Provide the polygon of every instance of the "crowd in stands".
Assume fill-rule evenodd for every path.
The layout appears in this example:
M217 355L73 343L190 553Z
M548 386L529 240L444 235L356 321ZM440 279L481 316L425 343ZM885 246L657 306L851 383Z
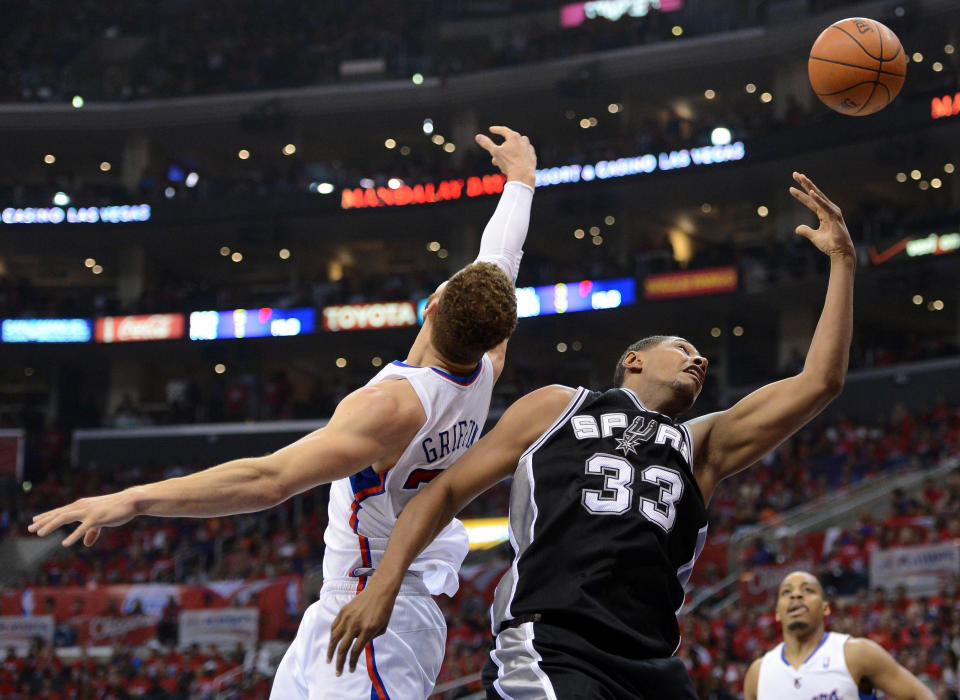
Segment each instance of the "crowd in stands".
M213 7L195 1L135 8L121 2L76 2L65 8L33 3L13 9L1 33L3 62L9 69L0 83L0 101L65 101L80 93L96 100L124 100L295 87L340 81L351 74L342 64L355 60L382 60L377 77L408 78L415 72L444 76L672 39L671 28L679 21L686 25L685 36L713 33L762 23L764 14L749 3L718 3L698 13L662 14L654 8L644 17L622 17L619 21L591 20L570 28L560 27L557 2L533 8L521 3L500 3L493 11L513 16L510 31L499 31L467 43L438 39L443 21L465 17L467 5L434 1L399 5L378 0L356 4L340 1L325 2L322 11L288 0L233 0ZM825 8L818 1L809 8L814 12Z
M25 655L17 654L13 649L7 650L0 664L0 696L7 700L212 700L217 697L233 700L261 700L269 695L270 677L274 670L259 649L245 650L240 646L227 654L214 647L204 650L195 646L185 650L154 645L135 649L117 646L107 658L89 655L82 646L74 656L62 658L46 643L37 638Z
M852 528L781 540L758 538L740 554L738 565L747 571L794 561L811 561L833 603L832 628L875 639L896 654L900 661L950 700L956 699L956 654L960 653L960 618L955 618L957 582L946 581L936 596L907 599L902 591L891 596L867 586L870 550L960 540L960 471L953 471L944 483L927 479L919 493L892 492L888 513L863 512ZM65 550L49 559L26 585L95 585L122 582L173 582L263 578L290 573L309 573L322 559L326 491L319 489L268 513L208 520L141 519L119 529L105 531L97 547ZM929 467L960 453L960 407L941 401L928 410L908 414L900 408L872 424L859 424L844 418L816 422L783 445L767 460L720 486L710 508L711 534L709 545L723 547L740 527L762 524L772 534L783 513L850 484ZM745 668L754 657L779 641L779 629L772 619L773 599L769 593L750 605L732 605L708 612L707 604L685 618L683 655L704 698L736 698ZM441 601L449 626L447 658L440 682L455 680L477 672L486 659L488 639L487 604L504 562L501 551L475 565L455 598ZM3 518L21 533L32 514L89 493L109 492L137 482L183 473L180 469L119 471L114 475L61 473L36 484ZM202 683L210 658L199 661L192 681L182 680L191 662L173 672L157 650L152 666L128 657L89 669L88 677L109 687L110 678L142 678L145 694L156 683ZM26 660L6 665L0 683L32 684L32 692L46 693L58 683L76 682L71 666L51 665L40 649ZM503 483L469 507L463 518L505 514L509 491ZM693 577L697 587L707 586L722 577L715 562L701 563ZM236 682L255 686L268 681L242 673Z

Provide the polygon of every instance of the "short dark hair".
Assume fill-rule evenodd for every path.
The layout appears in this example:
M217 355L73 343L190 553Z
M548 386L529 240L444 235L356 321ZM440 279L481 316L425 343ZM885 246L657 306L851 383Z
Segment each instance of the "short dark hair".
M499 266L488 262L477 262L463 268L449 280L440 297L434 318L431 339L436 348L445 359L458 364L467 364L479 362L484 353L493 348L510 336L517 324L517 306L513 282Z
M644 338L635 342L626 348L618 360L615 370L613 380L613 384L616 389L622 386L626 375L626 369L623 364L627 356L631 352L640 352L659 344L673 337L668 335L652 335Z

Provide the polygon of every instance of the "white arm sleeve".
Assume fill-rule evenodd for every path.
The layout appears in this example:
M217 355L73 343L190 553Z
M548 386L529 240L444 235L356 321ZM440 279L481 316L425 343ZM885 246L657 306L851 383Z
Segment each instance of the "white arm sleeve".
M529 224L531 206L534 189L527 184L516 181L510 181L505 184L498 206L483 232L479 253L476 262L491 262L501 267L515 283L522 254L522 247L526 237Z

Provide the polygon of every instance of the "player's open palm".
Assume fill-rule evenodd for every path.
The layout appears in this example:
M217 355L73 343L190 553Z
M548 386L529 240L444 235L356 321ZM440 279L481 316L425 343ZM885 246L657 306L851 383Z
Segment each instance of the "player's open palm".
M856 256L854 247L839 207L834 203L806 176L794 171L793 178L803 190L790 186L790 193L818 216L819 226L815 229L803 224L796 228L796 233L810 240L820 250L829 256L840 255Z
M521 134L505 126L491 126L489 129L491 133L501 136L504 140L501 144L497 144L484 134L476 134L476 142L490 154L492 163L502 171L509 180L518 180L534 186L535 182L537 161L535 150L528 137Z
M65 506L36 515L27 530L40 536L46 536L64 525L79 521L79 526L62 542L63 546L74 545L82 536L85 546L92 546L98 538L102 527L109 527L122 525L130 521L137 514L131 500L125 492L121 492L97 497L83 498Z
M349 655L349 671L353 672L364 649L369 642L386 631L392 612L395 598L388 595L378 595L372 584L357 595L352 601L343 607L332 624L327 656L328 664L335 658L336 674L340 676Z

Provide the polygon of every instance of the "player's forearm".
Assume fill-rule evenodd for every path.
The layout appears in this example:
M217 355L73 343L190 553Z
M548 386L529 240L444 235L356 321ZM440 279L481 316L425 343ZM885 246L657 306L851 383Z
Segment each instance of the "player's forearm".
M515 282L522 255L522 250L528 230L533 193L533 174L529 177L517 175L513 180L508 173L508 179L494 214L484 229L477 261L491 262L500 266Z
M399 590L404 577L412 563L423 550L451 521L463 505L452 498L449 490L441 483L435 482L428 485L404 507L393 529L385 552L369 585L396 594Z
M803 374L823 385L826 392L835 394L841 391L847 372L853 325L853 291L856 257L851 254L839 254L831 256L829 280L824 305L804 365Z
M271 507L285 500L287 494L265 465L265 458L245 458L232 461L186 476L134 487L127 490L139 515L178 517L213 517L258 511Z

